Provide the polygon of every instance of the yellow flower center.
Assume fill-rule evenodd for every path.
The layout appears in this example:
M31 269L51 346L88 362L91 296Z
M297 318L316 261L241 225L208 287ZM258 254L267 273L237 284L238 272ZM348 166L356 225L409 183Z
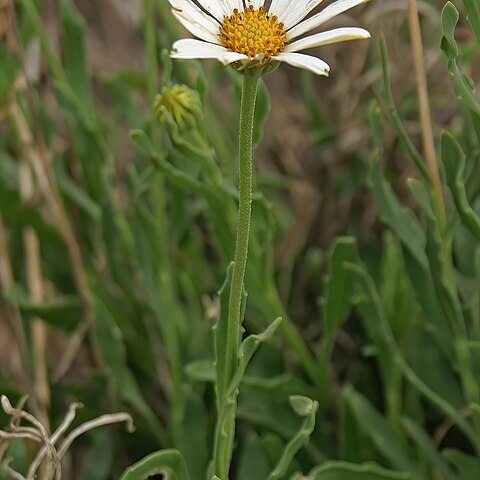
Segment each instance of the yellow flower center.
M267 59L284 50L286 39L286 31L283 23L279 22L277 16L273 15L269 15L263 6L257 10L251 5L242 12L235 8L231 16L225 18L219 33L221 44L231 51L235 52L242 53L252 58L262 53Z

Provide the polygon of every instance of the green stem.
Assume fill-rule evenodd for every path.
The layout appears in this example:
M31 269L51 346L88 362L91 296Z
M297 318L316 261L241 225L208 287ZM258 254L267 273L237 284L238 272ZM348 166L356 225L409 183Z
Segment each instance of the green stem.
M258 75L246 71L243 78L243 83L240 118L239 145L239 203L236 242L232 280L229 301L227 347L225 372L226 378L225 386L229 384L237 367L240 338L242 299L249 244L253 186L253 139L254 115L258 84Z
M228 480L235 434L236 398L237 393L229 393L229 388L238 366L241 324L243 320L242 315L242 301L249 244L253 187L253 132L255 107L259 76L247 71L244 75L242 94L240 118L239 145L239 201L237 230L233 269L230 286L228 314L226 328L226 339L225 364L222 369L218 369L217 388L217 422L215 436L213 466L215 474L223 480Z

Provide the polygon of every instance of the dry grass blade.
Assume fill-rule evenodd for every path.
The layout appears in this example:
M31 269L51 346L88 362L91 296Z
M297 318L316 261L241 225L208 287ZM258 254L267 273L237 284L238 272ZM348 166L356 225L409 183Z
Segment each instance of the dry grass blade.
M31 464L25 477L20 473L11 468L8 459L2 463L3 470L13 479L34 480L37 476L37 471L43 464L46 456L45 469L41 475L42 480L62 479L62 467L61 460L75 439L86 432L99 427L116 423L126 422L129 433L134 430L133 419L129 414L125 413L106 414L84 423L69 433L63 441L58 450L54 446L66 432L74 420L78 409L83 406L79 403L72 403L62 422L50 437L44 425L32 415L20 408L14 408L4 394L1 398L1 405L6 414L12 417L9 427L10 431L0 431L0 439L4 440L7 446L10 440L17 439L32 440L42 445ZM19 427L19 419L24 419L33 425L33 427Z
M17 104L13 103L10 107L10 115L15 125L19 138L24 146L27 160L34 174L38 186L45 199L48 208L65 243L70 257L75 284L82 303L83 311L83 323L75 333L67 349L64 359L60 364L55 374L55 380L60 379L67 371L86 333L95 320L91 305L87 280L80 248L62 201L57 189L49 163L42 150L35 145L34 138L23 113Z
M83 405L79 403L72 403L69 408L69 411L60 425L52 435L50 439L51 444L54 445L65 432L74 420L75 418L77 409L83 407ZM28 471L27 478L34 478L37 470L40 466L45 456L48 452L47 446L44 446L37 454ZM58 462L59 468L61 468L60 462ZM57 457L61 458L58 454L57 452Z
M118 413L116 414L107 414L87 422L81 425L72 431L61 444L58 453L59 457L63 458L68 449L75 439L86 432L99 427L116 423L127 422L127 430L130 434L135 429L132 417L126 413Z
M423 147L425 159L432 183L437 194L442 214L444 215L443 194L442 182L441 182L437 160L430 108L427 80L425 65L423 44L417 4L417 0L408 0L408 19L409 23L416 79L420 113Z

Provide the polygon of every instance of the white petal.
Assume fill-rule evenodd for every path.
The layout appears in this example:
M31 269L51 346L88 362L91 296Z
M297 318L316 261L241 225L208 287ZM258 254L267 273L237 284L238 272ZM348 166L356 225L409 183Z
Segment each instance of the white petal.
M229 10L226 5L224 1L212 0L198 0L198 3L208 12L215 18L220 22L222 22L225 15L230 15Z
M275 0L271 3L270 12L276 15L279 19L279 21L284 23L286 29L289 29L297 24L311 12L315 8L324 0L279 0L275 2Z
M328 64L319 58L308 55L296 53L290 53L284 52L277 55L273 57L275 60L287 63L295 67L302 68L306 70L310 71L318 75L328 76L329 74L330 68Z
M364 3L371 0L338 0L331 4L317 14L305 20L292 28L288 33L289 40L295 38L307 32L315 29L327 21L344 12L362 3Z
M175 42L172 47L170 54L172 58L181 59L215 59L226 65L241 60L249 60L246 55L230 51L219 45L214 44L194 39L182 39Z
M288 10L290 4L293 4L295 0L272 0L269 10L269 13L278 17ZM299 1L305 3L305 0L301 0Z
M219 25L215 20L204 12L190 0L168 0L172 7L172 12L182 25L191 33L197 37L210 42L218 43Z
M358 39L365 39L371 37L370 33L364 29L356 27L343 27L319 33L296 41L288 45L285 49L286 52L295 52L324 45Z

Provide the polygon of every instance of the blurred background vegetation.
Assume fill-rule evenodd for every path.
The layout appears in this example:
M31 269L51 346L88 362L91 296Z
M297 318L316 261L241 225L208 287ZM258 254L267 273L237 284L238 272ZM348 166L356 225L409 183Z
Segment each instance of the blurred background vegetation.
M73 400L84 404L76 423L110 412L129 411L138 427L132 435L118 425L89 433L75 444L65 461L65 478L98 480L119 478L125 467L160 448L176 447L185 455L192 480L205 478L214 423L212 328L219 310L218 292L233 254L238 118L240 79L237 73L212 62L169 62L166 50L181 32L165 0L0 0L0 392L16 403L23 394L30 393L29 408L51 430L58 425ZM373 41L321 48L320 54L333 68L329 80L284 67L267 77L260 93L257 115L257 169L253 235L246 285L250 297L245 329L257 333L279 316L286 318L275 338L259 350L244 378L240 395L234 467L235 479L265 479L286 444L301 424L287 397L300 394L320 401L316 427L308 443L297 455L291 470L305 472L331 458L353 463L374 462L391 471L371 478L473 480L480 477L480 401L479 391L480 291L479 208L480 103L474 89L480 75L478 3L455 1L460 17L453 40L454 10L443 12L444 0L418 1L434 130L444 187L445 217L438 211L427 175L422 170L420 122L406 0L375 0L340 17L333 24L359 24L371 30ZM152 105L162 88L179 82L198 91L203 103L203 119L198 132L183 134L154 115ZM6 452L17 469L24 472L34 454L30 444L14 441ZM148 131L151 143L129 136L132 128ZM472 9L467 23L464 6Z

